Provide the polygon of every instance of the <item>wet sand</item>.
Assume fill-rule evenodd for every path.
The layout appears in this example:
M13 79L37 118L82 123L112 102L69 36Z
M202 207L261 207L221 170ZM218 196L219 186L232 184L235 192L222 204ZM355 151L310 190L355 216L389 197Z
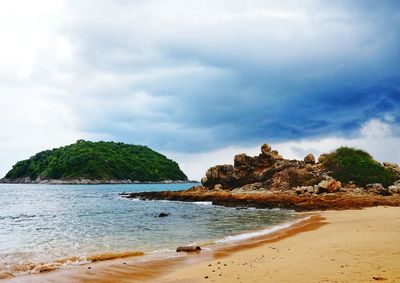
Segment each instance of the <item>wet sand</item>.
M230 245L216 244L205 246L201 252L191 253L172 253L176 257L170 258L161 258L149 260L149 255L134 257L125 257L117 259L97 262L77 267L34 274L19 276L13 278L9 278L1 282L13 283L18 282L34 283L39 282L124 282L159 282L163 276L169 274L175 270L191 266L197 263L209 261L222 258L241 250L257 247L267 243L271 243L294 235L302 232L316 229L324 224L320 215L313 213L305 213L303 218L289 228L283 229L273 233L253 238L240 241L234 246Z
M327 224L316 229L299 233L292 237L286 237L281 240L246 249L240 250L218 259L211 260L182 268L165 276L156 282L300 282L400 282L400 207L376 207L362 210L330 211L321 213Z
M158 260L142 263L138 263L127 258L96 263L71 269L18 277L3 282L169 282L325 282L400 282L400 207L376 207L362 210L330 211L315 214L308 220L281 231L230 247L220 248L215 252L203 250L199 253L171 259Z

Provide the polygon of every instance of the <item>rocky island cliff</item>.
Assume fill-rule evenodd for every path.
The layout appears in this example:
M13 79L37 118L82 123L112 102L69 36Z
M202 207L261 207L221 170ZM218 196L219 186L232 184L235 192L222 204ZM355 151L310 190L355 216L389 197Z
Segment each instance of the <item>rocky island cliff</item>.
M322 154L317 161L312 154L308 154L303 160L294 160L284 159L276 150L272 150L268 144L263 144L259 156L252 157L242 154L234 156L234 165L217 165L207 170L206 175L202 180L202 186L194 187L188 190L175 192L167 191L161 192L127 193L123 195L128 198L177 200L182 201L211 201L215 204L229 206L252 206L262 208L285 208L299 210L311 210L356 208L380 205L400 206L400 166L390 163L380 163L376 161L367 153L361 150L343 147L328 154Z
M124 183L155 182L172 182L187 181L187 176L180 170L179 166L176 162L153 150L145 146L111 142L94 142L79 140L75 143L67 146L40 152L28 159L16 163L13 167L0 182L1 183L39 183L62 184L98 184L109 183L113 184Z

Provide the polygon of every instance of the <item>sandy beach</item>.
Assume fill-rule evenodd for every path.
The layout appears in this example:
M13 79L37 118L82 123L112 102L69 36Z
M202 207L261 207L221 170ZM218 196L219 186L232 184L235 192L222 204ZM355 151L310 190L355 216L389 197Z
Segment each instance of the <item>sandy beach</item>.
M315 214L307 221L254 241L212 252L206 251L170 260L153 261L139 264L129 264L129 258L92 264L74 269L57 271L13 278L3 282L120 282L226 282L373 282L377 281L400 282L400 208L396 207L375 207L361 210L328 211Z
M325 225L310 231L304 231L293 236L259 246L234 252L222 257L182 268L163 277L162 282L373 282L377 281L400 282L400 207L377 207L360 210L334 211L322 212L321 216L325 218ZM160 282L159 278L153 282Z

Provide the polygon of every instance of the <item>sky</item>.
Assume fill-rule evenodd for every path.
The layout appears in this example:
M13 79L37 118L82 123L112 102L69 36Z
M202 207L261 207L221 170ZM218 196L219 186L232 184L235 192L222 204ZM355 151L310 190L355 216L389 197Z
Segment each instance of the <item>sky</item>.
M247 1L227 0L132 0L68 0L16 0L0 2L0 176L4 176L16 161L28 158L39 151L73 143L78 139L115 141L146 145L177 161L190 179L200 179L209 166L232 162L236 153L258 154L261 143L269 143L287 158L302 158L309 152L318 155L344 145L366 149L379 161L400 162L400 2L387 0L343 1L306 0L290 1L251 0Z

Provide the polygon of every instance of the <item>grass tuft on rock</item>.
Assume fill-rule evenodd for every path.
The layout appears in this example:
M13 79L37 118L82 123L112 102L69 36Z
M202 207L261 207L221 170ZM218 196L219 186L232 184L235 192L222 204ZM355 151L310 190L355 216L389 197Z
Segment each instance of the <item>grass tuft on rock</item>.
M331 171L334 178L344 183L354 182L356 185L363 186L373 183L380 183L386 187L392 184L396 180L396 176L392 171L388 170L380 163L373 159L370 154L362 150L346 147L341 147L329 154L324 158L323 163L326 168Z

